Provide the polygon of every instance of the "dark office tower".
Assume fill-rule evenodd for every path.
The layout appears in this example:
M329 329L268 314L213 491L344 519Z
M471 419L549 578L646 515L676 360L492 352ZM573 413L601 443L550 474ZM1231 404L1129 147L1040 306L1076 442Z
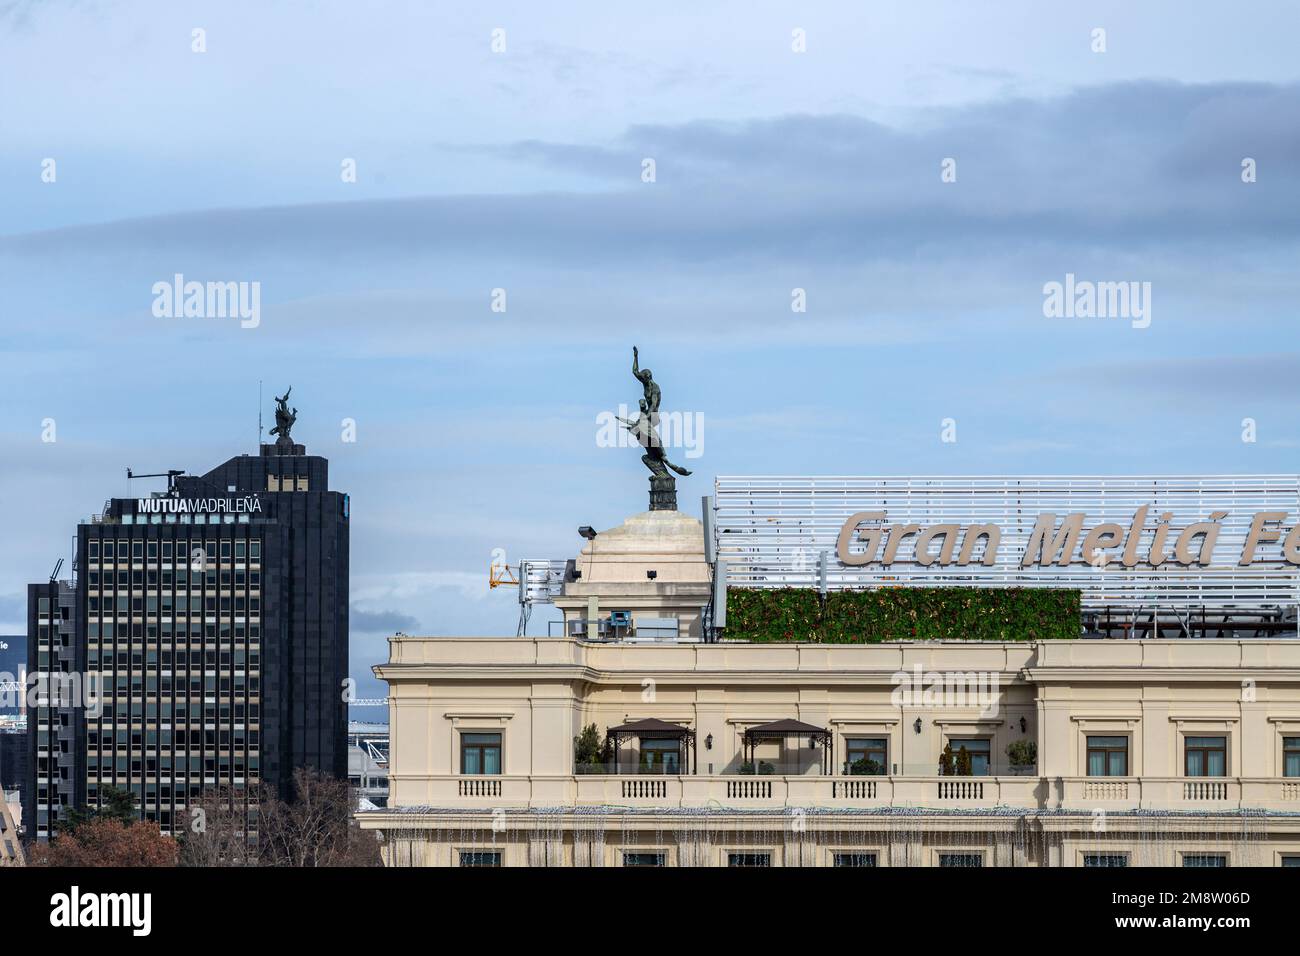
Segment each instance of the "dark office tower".
M27 669L26 635L0 635L0 790L10 792L19 791L26 795L27 781L27 739L25 701L25 677Z
M290 798L294 768L311 767L341 778L347 775L346 705L343 700L348 657L349 497L328 490L328 461L282 439L256 456L238 456L200 476L172 475L168 492L106 502L104 513L79 524L73 581L29 586L29 667L81 676L81 700L65 676L62 699L29 709L33 801L29 802L28 832L45 838L70 807L97 805L104 786L133 790L144 818L157 820L165 832L183 832L190 800L207 788L268 783ZM99 704L94 703L94 678L99 677Z

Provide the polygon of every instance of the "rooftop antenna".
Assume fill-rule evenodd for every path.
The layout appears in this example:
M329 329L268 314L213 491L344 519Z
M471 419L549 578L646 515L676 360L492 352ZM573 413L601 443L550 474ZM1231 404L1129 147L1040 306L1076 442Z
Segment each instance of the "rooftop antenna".
M60 571L64 563L64 558L59 558L50 575L49 581L52 584L56 583Z
M258 401L258 444L259 450L262 443L263 431L262 402L263 400L262 391L262 380L259 380Z
M185 474L185 470L173 469L160 473L136 474L128 467L127 470L127 479L129 480L156 477L166 477L168 481L168 492L173 493L175 478Z

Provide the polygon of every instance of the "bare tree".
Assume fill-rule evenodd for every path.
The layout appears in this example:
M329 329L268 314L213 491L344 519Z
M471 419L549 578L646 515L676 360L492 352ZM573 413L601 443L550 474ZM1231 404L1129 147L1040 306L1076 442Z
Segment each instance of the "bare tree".
M295 799L289 804L273 798L261 803L259 818L259 842L262 865L302 867L381 866L378 842L374 835L361 830L352 819L355 801L347 781L334 779L315 770L299 769L294 772Z
M256 788L222 787L206 791L193 801L186 812L184 832L181 838L180 862L182 866L226 867L258 865L257 835L260 805L272 797L268 788L263 785Z

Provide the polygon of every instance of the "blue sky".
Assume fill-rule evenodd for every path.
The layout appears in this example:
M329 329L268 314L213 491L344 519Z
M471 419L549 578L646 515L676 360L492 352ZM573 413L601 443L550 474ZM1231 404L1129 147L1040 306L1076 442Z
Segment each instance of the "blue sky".
M1300 448L1297 254L1300 247L1300 88L1294 52L1300 14L1293 3L873 4L716 3L678 10L603 4L0 2L0 499L7 505L0 559L0 633L21 630L24 586L67 556L75 521L129 491L123 470L205 469L256 444L257 397L293 385L300 441L331 459L333 485L353 495L353 668L366 694L387 633L513 634L514 593L486 589L489 557L572 557L581 523L604 528L645 507L645 472L634 450L598 447L596 417L639 397L627 363L634 343L664 389L664 407L704 415L704 449L678 491L690 511L717 474L1295 472ZM1065 278L1152 283L1152 324L1044 318L1042 286ZM180 272L190 279L261 283L261 323L154 317L151 286ZM807 312L791 312L791 289L807 290ZM507 290L507 312L490 311L492 289ZM940 441L942 419L957 420L957 442ZM1258 181L1241 182L1243 158L1256 160ZM957 182L941 182L940 163L955 158ZM357 442L342 442L342 419L357 421ZM1240 440L1245 417L1257 421L1258 441ZM356 160L357 182L341 181L343 160ZM806 53L792 52L792 30L806 31ZM42 442L43 420L56 421L57 442ZM1106 52L1092 52L1094 28L1106 30ZM641 181L644 159L655 159L656 182ZM505 30L505 52L492 52L492 30Z

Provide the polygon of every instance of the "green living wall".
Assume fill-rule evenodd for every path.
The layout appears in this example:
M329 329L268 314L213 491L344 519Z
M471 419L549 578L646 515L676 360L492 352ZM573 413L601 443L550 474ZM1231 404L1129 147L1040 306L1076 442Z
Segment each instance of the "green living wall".
M728 589L726 638L762 642L871 643L912 640L1034 641L1078 638L1081 630L1079 590L1028 588L897 588L829 592L823 605L816 589Z

